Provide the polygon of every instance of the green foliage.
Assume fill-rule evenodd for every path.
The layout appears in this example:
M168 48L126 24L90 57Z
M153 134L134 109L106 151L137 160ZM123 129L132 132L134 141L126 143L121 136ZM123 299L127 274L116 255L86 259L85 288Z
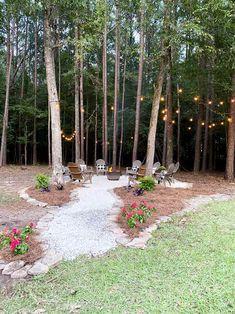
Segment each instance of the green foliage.
M139 187L144 190L148 191L152 191L154 188L156 183L155 182L154 178L150 176L146 176L144 177L139 180L140 182Z
M36 177L36 183L35 187L38 189L48 189L49 185L49 180L50 180L48 175L44 174L37 174Z

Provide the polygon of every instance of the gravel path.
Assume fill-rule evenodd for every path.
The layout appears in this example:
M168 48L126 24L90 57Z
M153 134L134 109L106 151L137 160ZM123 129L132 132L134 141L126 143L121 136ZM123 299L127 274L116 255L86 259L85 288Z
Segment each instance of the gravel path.
M105 176L93 176L93 184L86 184L84 188L79 188L74 194L80 199L61 207L59 211L55 213L53 220L48 223L48 230L43 234L43 238L48 242L50 247L54 249L63 255L63 258L68 260L73 259L79 255L88 254L96 255L101 254L117 246L115 234L111 231L108 216L109 213L115 205L117 199L109 191L116 187L125 186L128 180L127 176L121 176L120 181L109 181Z

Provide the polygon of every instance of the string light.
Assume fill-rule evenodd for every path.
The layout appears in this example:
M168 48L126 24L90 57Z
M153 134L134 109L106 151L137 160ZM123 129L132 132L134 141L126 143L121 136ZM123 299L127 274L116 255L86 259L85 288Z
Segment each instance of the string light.
M230 117L229 116L227 120L230 124L232 122L232 118Z
M219 104L222 105L225 103L222 101L221 100Z
M189 121L192 122L193 122L193 118L190 118Z
M209 128L212 128L212 125L209 125Z
M133 141L133 136L131 138Z
M141 95L140 100L143 101L144 99L143 95L142 97Z
M175 124L175 120L172 120L172 124Z
M191 127L188 127L188 130L191 130Z
M201 125L204 126L205 124L205 122L202 122Z
M165 100L163 95L162 97L161 95L160 101L164 102L163 101Z
M85 112L84 108L81 108L81 112Z
M113 111L114 110L114 106L111 106L111 110Z
M234 103L235 101L235 99L231 99L231 102Z
M60 132L62 137L65 141L69 141L69 142L73 140L75 137L76 131L75 131L70 135L65 135L63 130L61 130L61 132Z
M166 121L167 117L167 116L166 114L163 118L163 121Z
M165 110L162 110L163 115L165 112Z
M214 123L211 125L214 127L217 125Z
M179 88L178 91L179 94L183 92L183 89L181 88Z
M209 102L208 100L208 104L211 105L212 103L211 99Z
M177 108L176 113L177 114L179 114L179 110Z
M198 101L199 97L197 96L195 96L194 99L194 101Z
M221 122L221 125L224 125L224 122Z

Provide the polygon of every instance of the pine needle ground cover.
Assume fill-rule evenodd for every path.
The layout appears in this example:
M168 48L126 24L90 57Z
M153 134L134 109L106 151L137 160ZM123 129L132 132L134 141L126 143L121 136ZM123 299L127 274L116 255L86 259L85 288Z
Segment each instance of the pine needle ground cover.
M164 224L155 233L146 250L119 248L102 257L89 259L82 257L74 261L62 263L59 267L51 270L47 275L33 278L32 282L19 284L14 288L11 295L0 296L0 311L4 313L31 313L37 309L44 309L46 313L202 313L235 313L235 260L234 256L235 248L235 201L211 204L199 212L177 219L171 223Z

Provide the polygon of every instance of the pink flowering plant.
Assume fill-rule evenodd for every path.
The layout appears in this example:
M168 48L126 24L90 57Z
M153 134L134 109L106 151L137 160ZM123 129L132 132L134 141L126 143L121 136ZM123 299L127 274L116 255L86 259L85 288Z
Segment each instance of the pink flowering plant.
M150 206L145 202L144 201L139 204L139 206L136 205L138 204L134 201L128 209L124 208L121 209L122 216L126 218L128 227L131 228L133 228L137 226L146 222L148 217L149 217L153 214L152 213L156 211L156 209L154 206Z
M17 228L14 228L10 231L1 231L0 234L0 250L9 247L14 254L15 255L24 254L28 251L29 247L27 241L32 233L33 231L33 224L31 223L27 225L21 230Z

